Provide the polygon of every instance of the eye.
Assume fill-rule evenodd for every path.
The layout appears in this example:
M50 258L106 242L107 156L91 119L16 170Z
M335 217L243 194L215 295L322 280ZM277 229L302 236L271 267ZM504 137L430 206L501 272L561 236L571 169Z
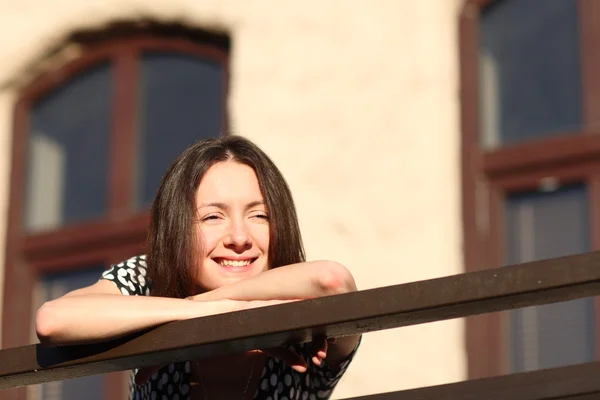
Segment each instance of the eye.
M220 218L221 217L217 214L210 214L202 218L202 221L207 221L216 220Z
M267 214L263 213L258 213L252 216L255 218L266 220L269 220L269 216Z

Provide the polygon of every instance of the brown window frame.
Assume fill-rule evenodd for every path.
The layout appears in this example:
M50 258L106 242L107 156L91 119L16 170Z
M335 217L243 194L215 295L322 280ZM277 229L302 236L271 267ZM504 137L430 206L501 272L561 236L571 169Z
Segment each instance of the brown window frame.
M577 0L579 4L583 127L582 132L565 132L564 136L538 140L486 151L478 144L478 20L481 9L497 0L463 0L459 21L459 42L461 115L462 211L465 269L469 272L504 265L503 220L503 199L506 193L524 190L537 190L546 177L555 178L561 185L577 182L587 184L590 204L591 249L600 249L600 80L597 73L600 69L600 4L595 0ZM469 379L499 375L507 372L506 313L494 313L466 318L466 342ZM596 297L594 301L595 313L595 358L600 360L600 299Z
M150 34L132 34L124 38L111 38L84 46L76 59L40 75L21 91L14 110L12 154L4 281L4 295L2 325L2 347L6 348L29 344L33 327L33 294L40 275L46 273L81 270L82 266L93 264L109 265L144 251L149 214L148 210L138 211L132 210L135 148L139 67L142 51L167 51L208 58L221 64L224 70L223 91L223 133L227 128L227 106L229 50L221 42L204 42L185 37ZM111 106L111 126L109 134L109 155L107 214L103 219L72 224L48 232L26 233L23 227L23 207L26 178L26 155L29 109L42 96L81 72L106 60L110 62L113 75ZM106 375L106 399L120 398L124 393L126 372ZM7 391L2 395L14 399L26 399L25 387Z

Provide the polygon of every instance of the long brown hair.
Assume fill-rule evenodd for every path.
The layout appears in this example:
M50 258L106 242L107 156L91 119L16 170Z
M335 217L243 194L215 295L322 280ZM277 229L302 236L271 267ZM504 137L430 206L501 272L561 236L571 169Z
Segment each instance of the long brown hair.
M247 165L254 169L269 215L270 232L269 259L270 269L304 261L305 257L296 211L291 192L280 171L264 152L249 140L239 136L227 136L199 141L185 150L169 168L162 180L152 205L148 238L148 278L151 290L151 295L169 297L182 298L195 294L195 279L199 253L198 242L194 237L194 225L196 210L195 195L201 180L210 167L216 163L231 160Z

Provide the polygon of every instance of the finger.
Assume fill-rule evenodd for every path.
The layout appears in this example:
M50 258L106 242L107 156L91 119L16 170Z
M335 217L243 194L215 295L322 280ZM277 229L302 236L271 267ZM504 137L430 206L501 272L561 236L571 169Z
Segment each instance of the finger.
M304 359L299 355L295 352L289 349L281 347L277 347L279 348L262 349L263 352L275 358L279 359L285 363L298 372L303 373L307 371L307 365Z
M307 366L305 360L299 355L293 351L285 348L280 347L280 348L263 349L264 352L272 357L279 359L288 365L293 369L297 371L302 373L307 370Z
M327 354L328 347L328 343L326 339L322 337L317 337L319 338L315 338L311 344L312 350L312 360L315 365L320 366L322 362L322 360L326 358Z
M135 376L135 383L139 385L144 384L154 373L160 369L160 366L151 366L153 367L148 367L138 370Z

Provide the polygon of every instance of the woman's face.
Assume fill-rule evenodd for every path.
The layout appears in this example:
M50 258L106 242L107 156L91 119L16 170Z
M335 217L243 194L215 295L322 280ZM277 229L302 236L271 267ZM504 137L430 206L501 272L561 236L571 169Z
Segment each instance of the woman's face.
M269 227L268 214L255 172L251 167L234 161L227 161L214 164L204 176L196 192L197 222L197 236L201 242L202 251L196 283L206 290L212 290L227 284L235 282L260 273L269 268L268 252L269 246Z

